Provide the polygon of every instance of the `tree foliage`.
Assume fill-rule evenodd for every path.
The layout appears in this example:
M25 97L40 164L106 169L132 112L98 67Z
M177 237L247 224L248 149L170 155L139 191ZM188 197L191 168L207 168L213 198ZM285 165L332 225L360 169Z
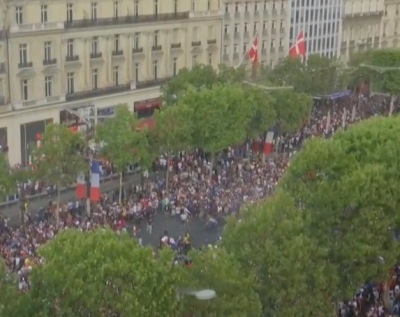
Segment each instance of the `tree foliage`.
M307 236L301 215L301 211L297 208L289 195L279 191L275 196L260 204L249 207L241 212L241 221L231 218L226 227L222 239L222 246L238 261L243 274L257 277L256 289L263 306L263 315L280 317L311 316L326 316L332 314L331 296L336 286L336 274L331 272L329 262L324 259L326 250L318 247L314 241Z
M243 88L241 84L228 84L224 85L218 84L214 84L210 89L205 87L198 89L190 87L185 92L181 102L192 110L190 120L192 127L192 136L193 146L200 148L212 154L214 154L230 146L240 144L245 140L247 131L251 117L251 115L246 106L246 97Z
M247 272L242 272L241 268L225 250L212 248L204 251L195 251L190 254L194 264L191 268L184 271L182 286L191 289L199 290L204 289L210 289L215 290L217 297L206 303L191 296L184 296L185 312L195 312L195 316L207 316L211 317L215 316L250 317L259 317L261 313L261 304L255 288L255 277Z
M1 201L4 201L7 196L8 195L13 194L17 192L17 177L19 174L18 170L11 170L10 167L7 157L3 154L0 154L0 197Z
M45 265L33 268L32 275L32 290L26 295L31 317L70 316L109 316L113 314L117 316L135 316L139 317L158 316L176 317L180 309L180 304L177 299L176 284L180 282L179 271L172 266L173 254L168 250L161 251L158 258L154 258L152 249L139 246L128 234L124 233L118 235L110 230L98 230L94 232L82 232L75 230L68 230L62 232L38 251L45 260Z
M343 297L350 298L356 289L364 284L367 279L377 282L386 281L389 268L396 262L399 252L399 244L394 238L395 229L400 226L400 216L398 212L400 203L397 193L400 183L398 171L400 152L399 146L400 118L375 118L351 127L347 131L336 134L332 140L310 140L304 149L294 159L281 185L284 190L289 193L301 208L310 238L317 242L320 247L329 250L325 259L334 265L334 272L340 280L335 298ZM384 263L377 261L383 257Z
M102 155L110 159L120 173L120 194L119 199L121 200L122 177L129 164L138 163L144 168L147 168L152 162L152 153L150 150L148 141L146 131L139 129L140 121L134 114L132 114L126 106L117 107L116 116L108 120L103 125L99 125L96 131L96 140L102 144Z
M276 124L280 132L292 133L299 130L303 125L306 120L308 120L311 114L312 104L312 98L304 93L299 93L293 90L285 91L276 91L271 95L276 99L274 104L277 117Z
M50 184L56 185L58 190L57 199L57 211L59 206L60 189L67 186L75 183L78 175L88 169L88 165L80 152L84 145L84 140L81 134L73 132L63 125L54 124L47 126L45 132L42 136L40 147L33 148L33 160L35 167L35 177L40 180Z

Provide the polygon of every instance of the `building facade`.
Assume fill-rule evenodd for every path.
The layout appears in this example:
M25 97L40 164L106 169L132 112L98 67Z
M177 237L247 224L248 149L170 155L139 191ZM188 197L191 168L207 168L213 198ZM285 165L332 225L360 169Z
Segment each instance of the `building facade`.
M295 43L297 37L300 32L304 32L306 47L306 56L313 54L320 54L329 58L338 56L339 52L339 43L342 19L342 0L291 0L291 5L290 30L289 35L291 44Z
M223 39L222 48L222 62L234 66L239 65L243 58L245 63L247 62L245 54L252 45L256 36L259 42L258 49L259 59L261 63L267 66L274 66L279 60L287 55L289 47L288 35L289 25L289 0L246 1L242 0L225 0L224 5L224 18L222 34Z
M0 104L3 110L0 114L0 142L2 128L6 132L10 163L29 163L30 144L36 141L37 135L44 132L45 126L50 122L70 124L70 109L89 116L95 123L117 105L126 104L133 112L135 103L151 101L160 96L160 85L184 67L190 67L197 62L217 66L220 62L221 52L220 47L223 16L223 8L219 0L121 0L115 1L93 0L71 1L67 0L41 1L33 0L28 2L15 0L10 0L2 5L7 9L2 11L6 22L0 35Z
M400 41L400 0L384 0L384 13L382 19L382 28L381 32L382 36L382 47L399 47Z
M348 61L351 55L358 52L381 47L382 29L382 18L384 14L384 0L344 0L343 26L340 50L340 57L342 61Z

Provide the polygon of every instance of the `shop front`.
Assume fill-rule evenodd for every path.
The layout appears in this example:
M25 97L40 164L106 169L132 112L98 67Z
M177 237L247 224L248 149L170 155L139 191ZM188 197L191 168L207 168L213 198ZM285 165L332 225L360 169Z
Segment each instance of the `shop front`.
M153 98L155 99L145 100L139 101L134 103L134 111L137 115L139 119L147 119L151 118L156 110L161 108L162 102L160 98Z
M8 147L8 132L6 127L2 127L1 129L0 127L0 153L8 153L9 148Z
M20 126L20 131L21 153L21 163L24 165L28 165L32 163L32 159L31 154L34 147L41 139L42 134L44 133L47 125L53 123L53 119L48 119L22 124Z
M92 104L82 106L67 110L60 110L59 116L60 124L67 126L71 131L76 132L89 132L93 129L95 122L95 106ZM87 130L89 127L89 131Z
M98 108L96 114L97 124L101 124L106 122L109 119L115 116L116 110L118 107L123 106L127 106L126 102L125 104L120 104L107 107L103 108Z

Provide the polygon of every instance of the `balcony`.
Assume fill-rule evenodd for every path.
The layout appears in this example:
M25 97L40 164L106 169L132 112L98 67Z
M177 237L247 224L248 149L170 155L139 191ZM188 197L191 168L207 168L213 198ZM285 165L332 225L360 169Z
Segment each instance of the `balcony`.
M96 53L91 53L90 56L91 59L98 59L102 58L102 53L100 52L94 52Z
M14 33L31 32L45 31L54 30L62 30L66 27L64 27L64 23L50 22L48 23L38 23L30 24L14 25L10 27L10 33Z
M238 11L236 11L234 15L235 19L239 19L240 17L240 12Z
M217 40L215 39L211 39L213 40L207 40L207 44L209 45L213 45L216 44Z
M175 43L171 44L171 49L180 49L181 47L181 43Z
M79 61L79 55L70 55L66 56L66 62L74 62Z
M160 45L154 45L156 46L152 46L152 51L154 52L161 51L162 50L162 46Z
M133 48L132 51L133 54L136 54L143 53L143 47L136 47L138 48Z
M5 30L0 30L0 40L2 40L6 39L7 35L7 31Z
M239 54L238 53L234 53L233 56L233 60L238 60L239 58Z
M223 60L225 61L229 61L229 55L228 54L224 54L223 56Z
M0 96L0 106L3 106L7 104L5 96Z
M55 58L51 58L53 59L44 59L43 62L43 66L53 65L57 64L57 59Z
M280 35L285 35L286 31L285 33L285 28L280 28Z
M129 83L127 84L121 85L108 87L84 91L82 91L70 94L66 94L65 99L67 102L72 101L76 101L84 99L99 97L115 94L126 92L130 90L131 90L131 84Z
M279 47L279 52L282 53L284 52L284 47L282 46Z
M380 41L379 40L379 36L375 36L374 38L374 42L379 43Z
M225 12L224 14L224 18L226 21L230 21L231 16L230 13L231 12Z
M123 50L116 50L112 52L112 56L115 57L123 56Z
M367 40L367 44L372 44L373 40L373 38L372 37L368 37Z
M189 14L189 18L210 17L219 16L223 16L224 14L222 11L218 10L207 10L205 11L191 11Z
M0 65L0 74L5 74L6 72L6 66L5 62L1 62Z
M64 24L65 28L69 29L74 28L100 27L102 27L117 25L132 24L151 23L181 20L189 19L189 12L178 12L176 13L159 14L139 15L129 16L114 18L105 18L93 20L89 19L85 19L73 21L65 21Z
M277 31L276 33L276 28L272 28L271 30L271 34L274 35L276 35Z
M33 67L33 63L31 62L24 61L24 62L18 64L18 68L22 69L23 68L29 68Z
M270 53L273 54L275 54L276 50L275 47L271 47L270 49Z
M240 33L239 32L235 32L234 35L234 39L239 40L240 38Z
M194 41L191 43L192 47L196 47L201 46L201 41Z
M262 31L262 35L264 36L268 36L268 30L267 29L263 29Z
M349 46L352 47L355 45L355 40L350 40L349 42Z
M230 39L230 34L228 33L224 33L223 39L225 40L223 41L229 41Z
M267 56L267 52L266 48L262 48L261 53L262 56Z
M168 78L163 78L155 79L144 81L138 81L136 84L136 88L139 89L153 88L154 87L160 86L166 83L170 78L171 77L166 77Z
M251 18L251 15L249 11L245 11L245 19L247 19L247 20Z
M272 11L272 15L276 17L278 14L278 10L277 9L273 9Z

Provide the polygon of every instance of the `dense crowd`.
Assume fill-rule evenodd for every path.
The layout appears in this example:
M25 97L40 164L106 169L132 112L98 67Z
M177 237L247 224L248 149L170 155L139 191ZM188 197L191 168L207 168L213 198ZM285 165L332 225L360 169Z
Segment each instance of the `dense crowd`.
M276 141L276 148L278 155L273 155L262 162L257 155L249 155L247 146L226 150L219 156L215 167L210 173L210 157L200 151L189 153L178 153L169 162L162 155L156 163L154 168L164 170L169 169L169 178L157 176L148 177L140 184L130 185L122 190L122 203L118 203L119 192L103 194L99 203L93 206L90 218L86 214L86 205L80 201L71 201L59 209L60 224L57 228L54 222L55 205L51 203L38 214L30 217L24 227L12 229L8 226L6 217L0 218L0 252L10 270L20 275L20 290L26 290L29 286L29 272L33 266L41 263L41 259L37 256L36 251L39 246L55 236L59 230L66 228L76 228L83 231L96 229L107 225L119 232L127 230L140 240L140 229L145 230L150 234L160 235L160 244L177 248L181 245L188 245L188 236L176 237L174 232L152 232L154 218L158 212L163 212L173 217L177 217L184 227L191 218L196 217L203 219L207 226L215 226L227 215L236 213L246 204L253 204L270 195L288 165L290 157L306 139L316 137L329 137L336 131L356 122L375 115L386 115L389 110L388 100L383 96L362 97L350 96L334 102L330 101L314 108L309 122L297 133L280 137ZM350 317L368 307L368 316L380 317L382 313L382 293L379 287L371 284L366 286L350 301L341 303L337 314L342 317ZM398 314L400 305L398 294L400 285L397 278L391 287L393 314ZM397 104L394 111L398 109Z

